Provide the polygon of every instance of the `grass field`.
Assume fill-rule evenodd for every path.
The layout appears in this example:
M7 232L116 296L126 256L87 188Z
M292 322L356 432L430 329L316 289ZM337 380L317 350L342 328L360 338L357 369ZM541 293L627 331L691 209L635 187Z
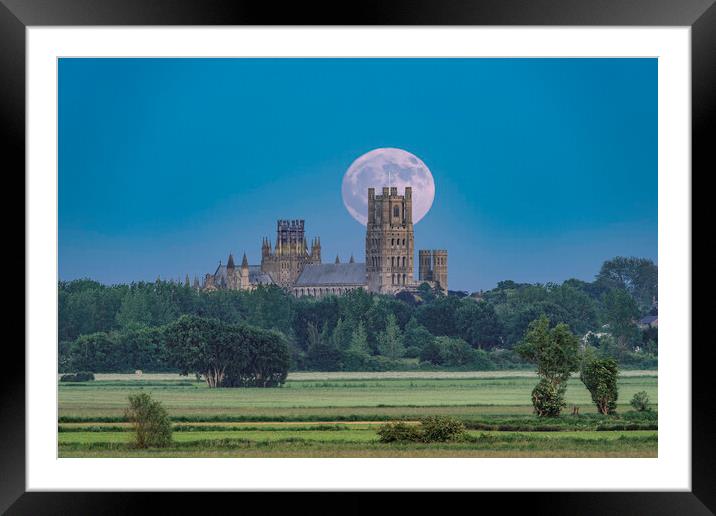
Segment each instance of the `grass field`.
M630 371L620 377L618 416L598 416L587 391L578 379L570 380L566 394L567 408L561 418L541 419L531 414L530 393L536 382L532 372L497 372L293 373L284 387L275 389L208 389L204 383L175 375L97 375L96 382L59 384L58 444L60 457L136 456L361 457L443 456L562 457L656 457L658 448L657 429L657 375L655 371ZM173 447L166 449L134 450L130 444L132 433L122 414L130 392L147 391L165 406L174 423ZM462 442L422 444L389 444L377 442L376 428L383 422L398 419L412 422L429 415L450 415L464 420L469 436ZM648 414L631 412L628 403L635 392L647 391L655 409ZM570 416L574 405L580 407L579 416Z

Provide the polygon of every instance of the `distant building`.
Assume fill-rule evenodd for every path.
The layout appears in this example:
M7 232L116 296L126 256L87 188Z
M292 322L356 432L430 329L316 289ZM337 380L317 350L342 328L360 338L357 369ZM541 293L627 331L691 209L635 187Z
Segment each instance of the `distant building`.
M649 315L640 319L637 324L640 329L653 328L658 327L658 316L653 315Z
M361 288L375 293L395 294L401 291L415 291L420 284L425 283L448 294L447 250L419 250L419 280L414 280L414 234L412 218L412 188L407 186L403 195L398 195L396 187L384 187L381 195L376 196L374 188L368 188L368 217L365 246L365 263L356 263L352 255L348 263L341 263L338 255L333 263L321 263L321 237L313 238L309 252L303 220L278 220L276 242L272 249L269 238L263 238L260 265L249 265L245 253L240 267L236 267L231 253L226 265L220 263L213 275L207 273L202 286L195 278L194 287L205 291L220 290L252 290L261 285L275 284L298 296L340 295L352 289Z

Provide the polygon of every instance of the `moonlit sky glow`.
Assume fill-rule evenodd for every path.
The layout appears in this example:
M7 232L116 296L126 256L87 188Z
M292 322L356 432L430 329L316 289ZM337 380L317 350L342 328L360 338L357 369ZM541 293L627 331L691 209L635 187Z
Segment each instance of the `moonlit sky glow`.
M415 227L416 249L448 248L450 288L471 291L493 288L498 281L557 282L573 277L591 281L603 261L617 255L657 258L657 59L101 59L61 58L59 62L59 194L59 275L62 280L89 277L107 284L199 275L214 271L219 261L245 252L252 264L260 263L261 237L275 238L276 218L305 218L308 239L320 234L324 261L364 259L365 228L360 222L364 175L346 192L344 177L360 157L376 149L404 149L419 159L432 172L433 204Z

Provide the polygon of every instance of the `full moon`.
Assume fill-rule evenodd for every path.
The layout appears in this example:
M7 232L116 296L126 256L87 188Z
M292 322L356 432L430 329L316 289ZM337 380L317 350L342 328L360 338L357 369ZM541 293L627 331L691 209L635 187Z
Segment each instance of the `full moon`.
M412 186L413 212L413 224L419 222L427 213L430 209L434 200L435 188L433 177L429 169L421 159L409 152L396 148L378 148L364 154L355 160L350 166L343 177L342 186L342 196L345 207L353 218L363 225L367 225L367 207L368 187L374 187L377 195L381 195L383 187L397 187L399 195L403 195L405 186Z

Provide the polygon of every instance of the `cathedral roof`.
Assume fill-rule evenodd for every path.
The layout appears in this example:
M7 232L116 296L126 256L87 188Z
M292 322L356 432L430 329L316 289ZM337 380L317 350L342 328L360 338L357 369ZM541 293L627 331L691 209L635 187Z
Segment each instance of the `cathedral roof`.
M261 284L266 285L275 283L267 273L262 272L260 265L249 265L249 284ZM226 286L227 282L227 274L226 265L219 265L214 275L215 284L220 287Z
M309 264L305 266L301 274L296 281L295 286L334 285L362 285L366 284L366 274L365 263L334 263L332 264Z

